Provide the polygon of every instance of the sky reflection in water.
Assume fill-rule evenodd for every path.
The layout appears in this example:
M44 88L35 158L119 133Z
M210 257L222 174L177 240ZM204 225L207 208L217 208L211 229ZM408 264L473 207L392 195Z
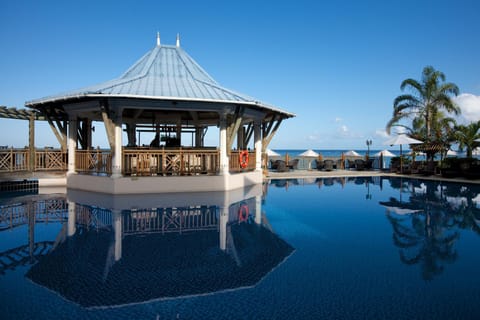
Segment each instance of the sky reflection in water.
M130 198L103 199L71 193L66 203L64 195L35 202L39 208L49 207L60 221L73 216L70 208L75 207L75 222L56 222L53 215L48 223L38 217L33 234L26 219L13 229L3 219L0 233L2 272L0 276L1 312L15 318L50 318L54 316L77 318L178 318L357 318L436 319L469 318L480 312L478 304L480 281L476 275L480 262L477 252L480 241L480 211L477 204L480 190L477 186L395 178L349 178L274 180L260 188L234 193L174 198L146 197L135 202ZM26 197L17 201L3 200L4 209L30 200ZM29 235L37 245L30 256ZM17 265L9 259L17 248L16 254ZM32 306L28 309L21 307L27 303Z

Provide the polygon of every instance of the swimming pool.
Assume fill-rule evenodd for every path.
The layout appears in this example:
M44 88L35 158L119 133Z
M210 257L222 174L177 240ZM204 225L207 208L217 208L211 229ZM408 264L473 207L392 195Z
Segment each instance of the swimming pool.
M1 200L0 243L0 315L15 319L45 319L56 318L81 319L317 319L321 318L336 319L468 319L480 315L479 247L480 243L480 189L477 185L383 177L365 178L343 178L273 180L261 187L226 193L131 197L103 196L81 193L35 195ZM35 223L30 212L36 212Z

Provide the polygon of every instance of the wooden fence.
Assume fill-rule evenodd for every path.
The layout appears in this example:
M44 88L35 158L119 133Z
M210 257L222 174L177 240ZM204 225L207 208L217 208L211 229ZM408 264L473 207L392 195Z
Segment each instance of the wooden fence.
M97 174L102 174L107 175L111 174L112 170L112 156L109 150L94 149L90 150L76 150L75 155L75 168L78 173Z
M216 148L192 149L187 148L169 149L160 149L140 148L130 149L124 148L123 153L123 175L140 176L165 175L192 175L207 174L214 175L219 173L220 153ZM34 171L66 171L68 167L68 153L57 149L38 149L32 153L34 164L31 163L31 154L28 148L22 149L0 149L0 172L11 172L30 171L32 167ZM75 170L79 173L99 175L110 175L112 171L112 154L110 150L93 149L89 150L76 150L75 157ZM242 156L243 168L240 161L241 154L236 151L230 151L230 173L255 170L255 151L248 151L248 157Z
M236 172L251 171L255 170L256 166L256 155L255 151L248 151L248 156L246 157L241 155L241 153L237 151L232 151L229 156L230 172ZM244 167L243 169L241 163L240 159L244 163Z
M30 152L28 148L20 149L15 149L12 148L8 149L0 149L0 172L14 172L29 171L32 167L34 171L65 171L67 168L67 153L60 150L52 149L37 149L33 154L33 164L31 161Z
M216 174L219 169L219 151L215 149L180 149L125 149L123 152L124 157L123 170L123 175L187 175L210 174Z

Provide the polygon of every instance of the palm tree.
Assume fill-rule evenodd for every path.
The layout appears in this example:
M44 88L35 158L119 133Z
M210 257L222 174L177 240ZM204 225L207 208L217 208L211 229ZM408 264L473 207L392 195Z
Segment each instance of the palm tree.
M475 140L480 139L480 135L479 131L480 127L480 121L477 122L473 122L468 125L460 125L456 126L456 135L455 133L456 138L459 143L459 147L462 151L465 147L467 151L467 157L472 157L472 150L480 144Z
M445 83L446 76L441 72L436 70L432 66L428 66L423 69L421 82L413 79L407 79L402 82L400 87L402 91L408 88L413 92L410 94L403 94L394 99L394 106L393 117L387 124L386 129L389 134L393 126L402 126L399 122L405 119L411 119L413 132L421 133L423 141L436 141L435 136L437 136L438 127L437 123L445 118L443 114L442 109L448 113L452 113L456 115L460 114L460 108L451 100L451 95L457 96L460 93L458 87L452 83Z

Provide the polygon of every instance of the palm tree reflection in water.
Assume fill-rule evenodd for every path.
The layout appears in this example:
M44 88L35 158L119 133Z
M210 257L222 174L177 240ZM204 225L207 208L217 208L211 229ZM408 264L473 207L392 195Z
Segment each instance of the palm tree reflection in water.
M458 255L454 245L459 238L461 229L468 229L480 234L480 211L476 206L474 199L479 194L478 186L472 185L443 184L438 182L420 182L416 180L407 180L409 197L408 201L401 201L391 198L388 204L394 203L400 210L396 213L391 210L387 212L387 217L393 228L393 243L399 248L400 260L407 265L420 265L422 278L427 281L442 273L445 265L456 261ZM405 181L394 181L392 187L398 187L404 190ZM384 206L387 202L380 203Z

